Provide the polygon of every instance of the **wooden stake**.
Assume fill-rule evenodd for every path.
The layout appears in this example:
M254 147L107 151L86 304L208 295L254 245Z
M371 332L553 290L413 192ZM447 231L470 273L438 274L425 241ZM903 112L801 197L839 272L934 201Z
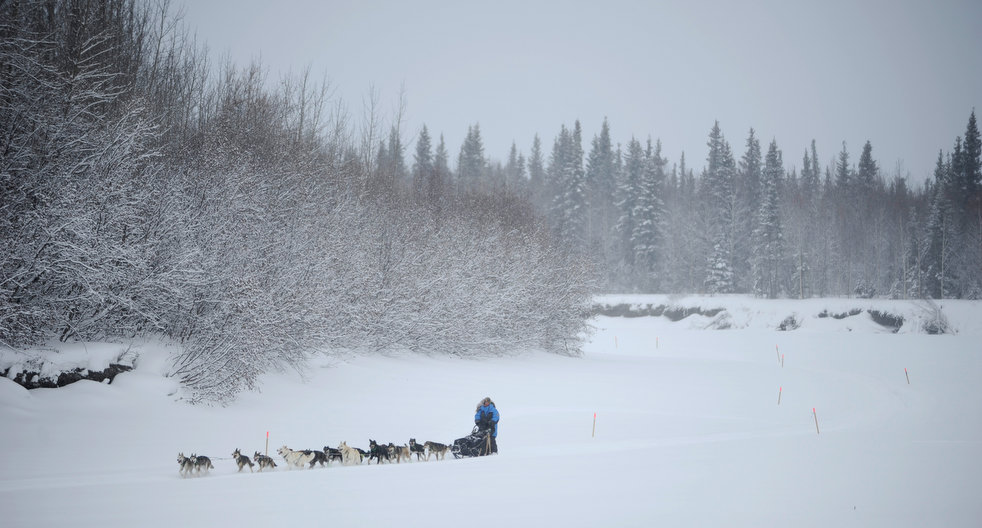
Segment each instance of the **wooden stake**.
M266 449L265 453L268 457L269 431L267 431L266 436Z
M777 357L779 364L781 361L781 355L779 351L778 344L777 346L776 344L775 349L777 356Z
M815 410L815 408L813 408L813 414L815 418L816 428L817 434L820 434L818 421L817 418L817 414Z
M780 405L783 387L779 387L779 395L778 399L777 404Z
M781 354L781 366L783 369L784 365L784 354Z
M905 377L906 375L908 385L910 384L909 375L909 374L906 367L905 368Z
M593 428L591 436L594 437L595 437L596 419L596 411L593 416Z

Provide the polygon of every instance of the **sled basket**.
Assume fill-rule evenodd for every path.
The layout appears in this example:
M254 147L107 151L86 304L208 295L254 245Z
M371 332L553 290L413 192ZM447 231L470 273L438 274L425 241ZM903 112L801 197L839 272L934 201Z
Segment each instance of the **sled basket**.
M489 455L491 442L490 429L481 429L476 425L471 434L462 438L456 439L451 446L451 452L455 458L463 458Z

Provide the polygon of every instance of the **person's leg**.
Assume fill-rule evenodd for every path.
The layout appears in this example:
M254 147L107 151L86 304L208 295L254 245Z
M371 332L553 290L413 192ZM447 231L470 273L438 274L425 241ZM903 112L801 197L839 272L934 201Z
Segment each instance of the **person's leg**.
M497 454L498 450L496 442L496 437L491 436L491 453L493 454Z

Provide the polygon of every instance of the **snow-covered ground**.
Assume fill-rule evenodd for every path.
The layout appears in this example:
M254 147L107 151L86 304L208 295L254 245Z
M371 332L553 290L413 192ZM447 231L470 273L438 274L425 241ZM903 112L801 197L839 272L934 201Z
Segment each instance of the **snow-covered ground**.
M166 376L168 345L138 344L136 368L107 385L82 381L61 389L26 390L0 377L0 524L7 526L469 526L982 526L982 302L941 302L954 334L931 336L917 330L925 306L910 302L842 300L768 301L740 298L611 297L605 303L668 303L724 309L729 329L719 331L719 316L694 315L674 323L663 317L599 317L582 359L527 352L504 358L469 360L407 355L317 360L302 377L293 371L265 376L261 392L243 394L231 407L190 406L180 400L179 388ZM271 473L237 473L230 452L265 450L267 430L271 455L280 446L319 448L344 442L367 449L369 438L402 444L411 438L448 442L470 432L475 404L485 395L493 397L501 413L498 457L289 471L284 464ZM210 455L216 467L208 476L180 478L176 461L178 451ZM844 313L855 308L889 310L906 318L898 334L873 322L867 312L844 318L818 317L819 312ZM96 356L118 357L119 345L87 345ZM799 329L782 332L775 328L793 313Z

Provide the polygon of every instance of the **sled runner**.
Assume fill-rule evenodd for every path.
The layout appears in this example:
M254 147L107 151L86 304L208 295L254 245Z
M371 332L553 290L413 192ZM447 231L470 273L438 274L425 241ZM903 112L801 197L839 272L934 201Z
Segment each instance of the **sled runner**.
M462 458L489 455L491 439L490 429L482 429L477 426L475 426L471 434L462 438L456 439L451 447L451 452L456 459Z

